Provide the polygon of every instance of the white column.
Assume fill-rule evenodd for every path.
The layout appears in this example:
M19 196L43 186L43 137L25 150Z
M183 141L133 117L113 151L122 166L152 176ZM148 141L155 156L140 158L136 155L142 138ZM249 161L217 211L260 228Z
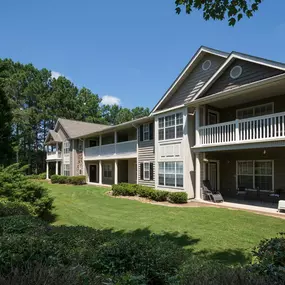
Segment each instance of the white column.
M56 161L56 165L55 174L58 175L58 161Z
M116 158L114 165L114 184L118 184L118 161Z
M195 198L197 199L201 199L201 172L200 157L200 153L196 153L195 162Z
M58 151L59 147L58 146L58 142L56 142L56 156L58 156Z
M99 164L99 184L102 184L102 162L100 159Z
M49 162L47 162L46 167L46 179L49 179Z
M85 139L83 139L82 148L82 161L83 165L82 174L85 175L85 167L86 169L85 162Z
M239 121L237 118L235 121L235 127L236 141L237 141L241 140L239 138Z
M200 137L199 133L200 121L200 106L198 106L196 107L195 120L195 137L196 141L195 145L197 146L200 145Z

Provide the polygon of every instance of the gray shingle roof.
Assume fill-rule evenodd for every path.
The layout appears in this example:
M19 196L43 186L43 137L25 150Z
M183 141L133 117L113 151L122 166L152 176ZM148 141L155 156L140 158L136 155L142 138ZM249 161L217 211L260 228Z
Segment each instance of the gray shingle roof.
M62 142L63 140L58 133L57 134L54 130L50 130L49 132L55 142Z
M72 120L65 119L59 118L58 121L62 126L67 134L70 138L74 138L82 136L84 136L91 133L101 131L111 127L106 125L100 124L90 123Z

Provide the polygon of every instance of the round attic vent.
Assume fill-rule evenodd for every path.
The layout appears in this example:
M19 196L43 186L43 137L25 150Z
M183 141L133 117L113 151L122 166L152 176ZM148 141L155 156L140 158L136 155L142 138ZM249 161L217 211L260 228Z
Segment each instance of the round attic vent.
M230 73L230 77L233 79L235 79L239 77L242 73L242 67L240 66L235 66L231 69Z
M211 66L211 61L210 60L206 60L202 65L202 69L205 71L209 69Z

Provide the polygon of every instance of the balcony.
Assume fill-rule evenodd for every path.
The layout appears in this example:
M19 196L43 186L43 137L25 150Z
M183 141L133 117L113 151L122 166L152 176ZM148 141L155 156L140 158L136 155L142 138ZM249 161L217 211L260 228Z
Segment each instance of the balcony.
M62 158L61 152L59 151L55 151L51 152L47 152L47 156L46 160L61 160Z
M254 117L246 119L238 120L217 124L199 127L198 129L199 137L198 142L195 147L204 147L213 146L228 145L248 143L261 142L281 140L285 140L285 131L284 127L285 121L285 112L281 112L263 116Z
M131 141L127 141L114 144L110 144L92 147L86 148L85 151L85 160L89 160L108 159L127 158L136 157L137 155L137 140L133 140Z

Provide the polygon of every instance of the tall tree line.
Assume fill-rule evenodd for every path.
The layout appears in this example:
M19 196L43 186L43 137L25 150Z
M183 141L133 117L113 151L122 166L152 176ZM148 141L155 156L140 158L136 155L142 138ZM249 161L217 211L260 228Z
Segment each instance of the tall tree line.
M87 88L77 88L71 81L64 77L53 78L51 72L46 69L39 70L31 64L22 64L8 59L0 60L0 158L0 164L8 164L12 162L17 162L30 165L29 172L39 173L44 171L46 154L45 153L44 141L47 135L49 129L53 129L58 118L62 118L78 120L95 123L108 124L116 124L121 123L144 116L149 115L149 108L137 107L133 109L124 108L117 105L101 105L102 99Z

